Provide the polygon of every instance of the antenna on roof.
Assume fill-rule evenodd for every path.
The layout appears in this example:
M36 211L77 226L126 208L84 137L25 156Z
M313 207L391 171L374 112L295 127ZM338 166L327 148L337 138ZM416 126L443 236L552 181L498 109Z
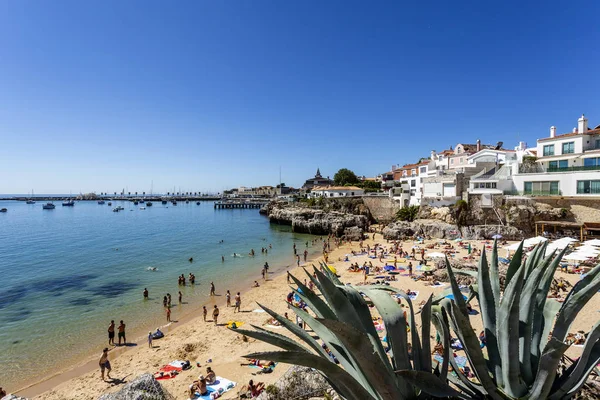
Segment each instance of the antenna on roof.
M497 144L495 148L495 150L500 150L502 148L503 142L501 141L499 142L497 142Z

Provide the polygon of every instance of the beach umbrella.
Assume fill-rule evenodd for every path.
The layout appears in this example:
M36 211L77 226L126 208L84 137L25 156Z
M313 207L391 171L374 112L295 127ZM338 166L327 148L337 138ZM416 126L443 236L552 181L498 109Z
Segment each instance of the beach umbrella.
M600 246L600 239L594 239L586 241L583 244L587 246Z
M458 238L454 239L455 242L459 242L463 240L462 238Z
M493 239L501 239L502 237L502 235L500 234L495 234L497 235L493 235L492 238Z
M445 257L445 254L438 252L431 252L433 253L428 253L427 256L431 258L441 258Z
M524 242L524 247L529 247L534 246L542 242L544 242L548 240L547 238L541 236L537 236L537 237L526 239Z
M588 255L573 253L572 253L562 258L567 260L578 261L585 261L589 259L591 257Z
M518 242L508 246L503 247L506 248L504 249L511 251L515 251L519 248L520 244L519 242Z

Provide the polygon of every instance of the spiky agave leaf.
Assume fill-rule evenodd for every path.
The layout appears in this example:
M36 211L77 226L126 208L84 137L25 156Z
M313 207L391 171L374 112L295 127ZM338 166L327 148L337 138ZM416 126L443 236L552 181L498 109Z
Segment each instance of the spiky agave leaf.
M594 326L588 335L581 355L578 360L571 365L554 384L553 388L553 392L548 400L556 400L566 398L568 394L573 392L583 385L592 369L600 360L600 342L597 341L600 339L600 320Z
M424 392L432 396L439 397L451 397L469 400L471 398L457 391L434 375L422 371L408 370L403 370L395 372L397 374L413 384L414 386L418 387Z
M320 371L330 379L330 381L335 383L338 393L348 400L384 400L384 398L368 391L346 371L323 357L308 353L287 351L275 351L271 352L261 352L245 355L244 357L250 359L263 359L314 368ZM392 398L386 398L385 400L392 400Z

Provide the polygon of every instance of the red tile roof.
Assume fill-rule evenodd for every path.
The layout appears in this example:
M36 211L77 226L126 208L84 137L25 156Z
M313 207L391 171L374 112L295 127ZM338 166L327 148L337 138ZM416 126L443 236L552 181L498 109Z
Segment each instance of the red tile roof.
M538 142L543 141L553 140L561 138L565 138L580 135L580 133L576 132L572 132L564 134L558 135L557 135L553 138L550 137L546 138L538 139ZM589 130L584 134L589 135L600 134L600 129L595 129L591 130Z

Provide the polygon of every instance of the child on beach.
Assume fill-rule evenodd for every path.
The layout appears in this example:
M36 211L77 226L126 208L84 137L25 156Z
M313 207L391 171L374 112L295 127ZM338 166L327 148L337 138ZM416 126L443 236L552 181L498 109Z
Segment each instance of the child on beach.
M206 322L207 312L206 306L203 306L203 316L204 322Z

